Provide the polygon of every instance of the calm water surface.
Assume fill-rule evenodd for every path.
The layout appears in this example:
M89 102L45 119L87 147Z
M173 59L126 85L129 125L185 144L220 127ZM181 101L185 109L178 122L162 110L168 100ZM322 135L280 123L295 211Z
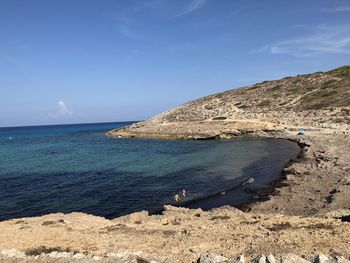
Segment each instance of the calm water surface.
M228 141L175 141L127 139L119 139L106 136L105 132L114 128L124 126L131 123L104 123L93 124L0 128L0 220L18 217L35 216L55 212L81 211L110 218L141 210L157 211L165 204L171 203L174 195L185 188L188 194L187 201L211 195L238 184L246 178L255 177L254 187L264 186L267 182L279 177L282 168L291 158L295 158L299 151L297 144L282 140L247 139ZM245 201L249 196L237 193L228 200L221 199L234 205Z

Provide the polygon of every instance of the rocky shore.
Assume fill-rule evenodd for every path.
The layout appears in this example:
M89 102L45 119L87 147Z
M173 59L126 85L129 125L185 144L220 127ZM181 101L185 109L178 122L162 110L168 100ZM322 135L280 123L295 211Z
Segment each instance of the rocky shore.
M337 219L328 214L316 217L291 216L275 213L246 213L231 207L223 207L206 211L166 206L163 215L150 215L145 211L110 220L99 217L81 213L63 214L52 214L41 217L16 219L0 222L2 258L8 260L15 259L19 262L49 262L54 259L71 260L82 260L110 262L196 262L200 257L209 252L231 259L244 255L246 261L251 262L258 256L262 254L266 255L273 254L278 263L287 253L293 253L311 261L319 254L323 254L344 260L350 256L350 223ZM198 262L224 262L222 261L210 261L202 259ZM300 262L302 261L285 260L282 262Z
M302 146L302 153L285 168L281 180L274 182L269 192L264 189L256 192L262 198L245 206L241 210L226 206L206 211L166 206L162 215L150 215L145 211L110 220L82 213L54 214L31 218L15 219L0 222L0 262L220 262L256 262L260 263L291 262L309 263L349 262L350 250L350 66L345 66L334 70L264 82L244 88L232 90L202 98L185 104L146 121L108 132L108 135L121 138L204 139L233 139L239 136L259 136L294 140ZM305 135L297 135L299 128L304 128Z

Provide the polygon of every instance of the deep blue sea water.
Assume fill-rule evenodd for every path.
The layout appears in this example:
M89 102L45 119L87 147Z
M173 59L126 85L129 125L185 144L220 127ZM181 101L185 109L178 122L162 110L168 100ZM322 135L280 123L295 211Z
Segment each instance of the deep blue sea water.
M175 141L136 139L124 139L112 138L105 135L108 130L130 124L131 123L102 123L98 124L88 124L0 128L0 220L18 217L36 216L53 212L65 212L80 211L110 218L145 209L155 213L165 204L170 204L174 195L183 189L187 191L187 201L211 195L232 187L251 177L256 178L253 187L260 187L280 176L281 170L290 159L296 157L300 148L294 143L283 140L259 139L218 140L202 141ZM227 203L237 205L252 197L243 192L237 192L212 202L204 201L202 206L213 206ZM195 206L201 206L201 202L196 202Z

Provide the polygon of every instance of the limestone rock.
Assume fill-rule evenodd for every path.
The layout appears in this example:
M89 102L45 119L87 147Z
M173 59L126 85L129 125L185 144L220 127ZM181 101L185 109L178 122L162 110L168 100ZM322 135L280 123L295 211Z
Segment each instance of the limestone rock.
M340 256L336 256L335 259L336 262L339 263L350 263L350 260L345 258L345 257Z
M266 256L263 254L255 258L254 263L266 263Z
M284 263L311 263L311 262L299 256L292 253L285 253L287 254L283 254L281 258L281 262Z
M276 263L276 261L275 257L271 254L270 253L267 257L267 262L270 263Z
M315 263L327 263L329 262L329 258L325 255L321 254L319 256L318 254L315 260Z
M200 263L224 263L228 262L228 258L224 257L223 256L212 253L207 253L205 254L201 254L200 257L197 262Z
M0 253L1 256L7 258L24 258L25 256L26 255L22 252L18 251L15 249L8 249L6 250L2 250Z
M245 259L244 255L240 255L240 256L234 259L231 259L227 262L230 263L245 263Z

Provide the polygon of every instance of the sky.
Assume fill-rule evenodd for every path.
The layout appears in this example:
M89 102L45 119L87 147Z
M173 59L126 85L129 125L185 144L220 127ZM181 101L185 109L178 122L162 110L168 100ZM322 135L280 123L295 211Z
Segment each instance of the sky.
M172 107L203 96L263 81L301 74L327 70L350 63L350 0L173 0L0 0L0 127L14 126L143 120Z

